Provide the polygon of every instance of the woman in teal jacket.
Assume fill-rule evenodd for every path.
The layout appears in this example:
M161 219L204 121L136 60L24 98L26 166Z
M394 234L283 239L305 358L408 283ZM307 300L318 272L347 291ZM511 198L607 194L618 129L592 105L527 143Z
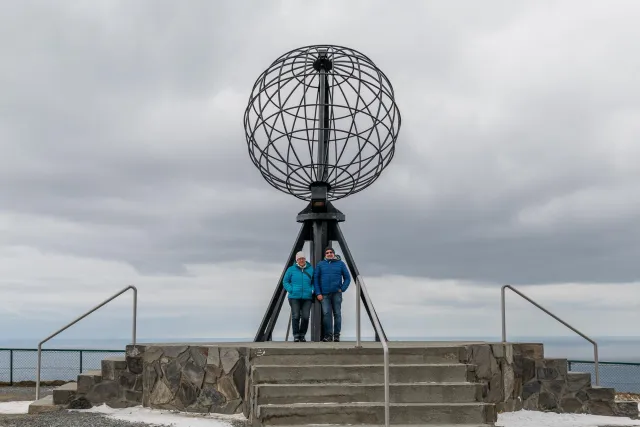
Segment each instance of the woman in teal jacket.
M293 336L295 342L306 342L305 338L308 327L310 315L310 310L312 305L313 283L312 279L314 274L313 268L309 262L307 262L303 252L296 253L296 260L294 264L288 268L284 276L283 285L288 294L288 300L291 308Z

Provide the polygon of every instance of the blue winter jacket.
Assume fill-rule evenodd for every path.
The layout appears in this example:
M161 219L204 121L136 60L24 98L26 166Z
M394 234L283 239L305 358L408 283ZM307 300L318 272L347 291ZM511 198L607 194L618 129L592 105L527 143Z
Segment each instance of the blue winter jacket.
M345 293L351 281L351 277L345 264L338 255L333 259L325 259L318 263L316 267L313 282L316 295L321 295L338 292L339 290Z
M288 299L312 299L313 286L312 282L312 278L314 274L313 266L307 261L304 270L296 263L289 267L286 272L283 281L283 285L288 294Z

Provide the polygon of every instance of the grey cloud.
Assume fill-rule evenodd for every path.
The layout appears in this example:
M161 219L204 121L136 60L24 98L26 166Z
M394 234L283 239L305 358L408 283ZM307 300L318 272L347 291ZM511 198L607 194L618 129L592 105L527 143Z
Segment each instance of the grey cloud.
M3 97L0 101L0 176L6 184L0 187L0 211L57 221L78 226L74 233L64 229L14 231L5 238L8 244L25 245L65 253L126 261L145 274L185 274L184 264L238 260L282 263L299 229L294 217L305 205L267 186L248 159L242 127L243 106L259 73L282 53L305 44L325 42L309 16L332 17L326 24L329 41L359 49L376 61L393 83L404 119L395 160L373 187L336 205L348 215L343 229L362 272L370 276L389 273L493 282L526 283L625 281L638 279L638 233L630 219L608 224L597 216L581 226L566 220L540 230L519 222L519 214L587 187L626 184L633 193L637 175L620 169L606 134L618 114L631 108L640 88L629 80L633 64L624 48L627 44L621 31L599 26L597 33L610 49L594 48L594 55L581 43L594 41L578 24L571 27L576 37L567 37L558 21L549 22L545 34L509 38L512 28L543 29L545 8L585 19L600 13L578 1L569 6L507 2L467 2L463 6L416 2L399 8L382 2L350 3L339 10L327 3L299 6L272 3L190 2L189 7L171 2L108 2L94 8L51 7L35 2L19 2L0 19L5 35L0 42L5 58L0 74ZM622 3L604 12L633 35L637 32L622 12L637 8L634 3ZM617 137L618 148L637 140L638 131L630 126ZM557 33L556 46L536 45L535 36L545 40ZM608 61L617 81L603 72L603 61ZM549 48L568 55L548 56ZM217 95L224 106L212 106Z

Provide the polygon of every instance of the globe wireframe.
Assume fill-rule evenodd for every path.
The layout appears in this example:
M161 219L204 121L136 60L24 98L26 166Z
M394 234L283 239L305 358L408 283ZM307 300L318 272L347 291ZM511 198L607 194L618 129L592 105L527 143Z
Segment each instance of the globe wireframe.
M321 183L328 188L328 200L336 200L358 192L372 184L392 160L401 122L400 113L395 101L393 87L382 71L364 54L349 48L327 45L315 45L292 50L274 61L259 77L254 85L244 117L244 125L250 158L267 182L277 189L303 200L311 200L311 185Z

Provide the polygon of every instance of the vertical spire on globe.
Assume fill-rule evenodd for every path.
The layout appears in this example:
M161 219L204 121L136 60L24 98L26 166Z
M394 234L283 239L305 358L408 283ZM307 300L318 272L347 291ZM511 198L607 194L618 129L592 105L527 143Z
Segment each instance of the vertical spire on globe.
M393 158L401 120L391 83L369 58L357 51L343 47L327 45L314 45L293 50L279 57L255 82L244 117L244 125L250 158L267 182L279 190L303 200L311 201L313 188L322 188L328 201L340 199L360 191L372 184Z

